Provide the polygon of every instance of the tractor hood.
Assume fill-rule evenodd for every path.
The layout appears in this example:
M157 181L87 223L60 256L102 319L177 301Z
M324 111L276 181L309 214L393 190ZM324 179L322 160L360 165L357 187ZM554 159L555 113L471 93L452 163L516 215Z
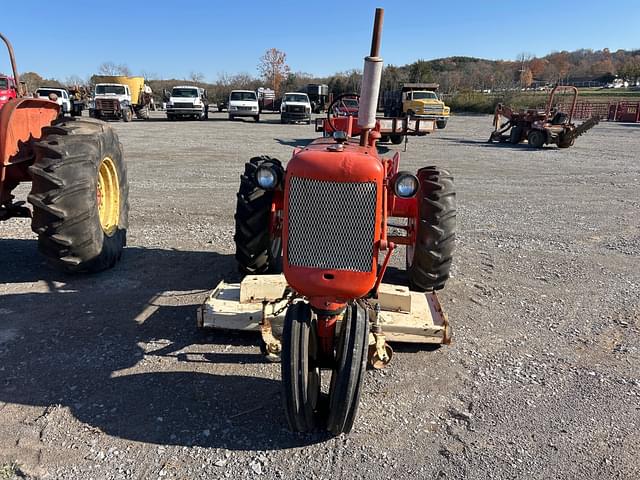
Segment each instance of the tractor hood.
M296 149L291 159L287 165L284 196L283 249L283 271L288 282L297 292L310 297L330 297L344 300L364 296L374 286L377 271L376 267L381 227L384 167L377 157L376 147L360 147L358 142L348 142L341 145L329 138L316 140L302 149Z

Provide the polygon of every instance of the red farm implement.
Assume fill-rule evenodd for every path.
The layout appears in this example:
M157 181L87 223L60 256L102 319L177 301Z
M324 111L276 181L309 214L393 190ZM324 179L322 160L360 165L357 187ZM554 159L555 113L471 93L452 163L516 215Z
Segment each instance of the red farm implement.
M573 145L576 138L595 126L599 122L600 116L594 115L578 126L572 123L577 109L578 88L571 86L556 86L550 93L545 110L531 109L516 111L507 106L500 104L496 107L493 122L494 130L489 138L489 142L496 141L502 143L518 144L526 140L532 148L541 148L545 145L555 144L560 148L567 148ZM573 95L572 101L567 105L561 107L554 103L555 95L561 91L570 91Z

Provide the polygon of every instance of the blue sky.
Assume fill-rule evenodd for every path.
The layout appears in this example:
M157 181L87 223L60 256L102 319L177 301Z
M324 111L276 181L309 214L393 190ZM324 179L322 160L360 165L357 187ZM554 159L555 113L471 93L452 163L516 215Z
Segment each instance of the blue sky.
M150 10L144 14L146 1L103 0L78 3L22 0L12 7L5 0L0 19L0 30L13 42L19 69L63 80L71 75L90 76L104 60L127 64L134 74L155 73L158 78L184 78L193 71L202 72L209 81L215 80L220 72L257 74L256 64L266 49L274 47L286 52L288 62L293 71L303 71L322 76L362 66L362 59L369 49L374 7L385 7L382 55L386 64L402 65L417 60L459 55L498 59L515 59L521 51L541 56L555 50L640 48L640 1L624 0L613 3L603 0L522 2L518 1L483 2L466 0L452 1L350 1L318 0L293 2L279 1L212 1L148 2ZM0 71L9 71L8 57L0 50ZM542 32L538 37L522 32Z

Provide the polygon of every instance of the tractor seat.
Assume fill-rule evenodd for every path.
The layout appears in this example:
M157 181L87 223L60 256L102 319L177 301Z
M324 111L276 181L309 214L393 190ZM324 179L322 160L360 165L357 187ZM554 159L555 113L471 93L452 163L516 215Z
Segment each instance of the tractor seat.
M569 120L569 116L566 113L558 111L559 112L556 112L551 121L552 126L553 125L563 125L567 124Z

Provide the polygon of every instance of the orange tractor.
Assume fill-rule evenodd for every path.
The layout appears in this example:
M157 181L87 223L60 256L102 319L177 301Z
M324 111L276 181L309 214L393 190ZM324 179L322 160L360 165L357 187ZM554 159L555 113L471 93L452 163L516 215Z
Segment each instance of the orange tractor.
M39 250L53 266L67 272L96 272L112 267L120 258L125 243L128 217L128 185L121 144L109 125L101 121L77 117L59 117L59 106L54 100L27 98L18 93L17 97L5 104L0 111L0 222L15 217L32 217L31 229L38 235ZM13 190L22 182L32 182L31 191L27 198L33 208L29 208L22 202L14 202ZM6 37L0 34L8 49L15 82L19 85L19 77L12 46Z
M370 56L366 57L358 115L337 115L329 120L335 132L332 137L318 139L303 148L296 148L285 169L280 161L266 156L253 158L246 166L239 188L236 215L236 257L243 272L253 274L283 271L287 284L281 355L285 411L291 430L304 432L324 428L335 434L350 431L356 416L372 335L381 333L378 298L381 282L392 254L399 245L405 245L408 282L413 291L426 292L442 289L449 276L454 244L456 213L453 179L447 171L433 166L422 167L415 173L400 170L398 153L391 158L381 158L375 145L381 136L376 110L383 62L379 55L383 10L377 8ZM399 225L389 225L390 216L405 220ZM323 393L322 383L328 374L328 394ZM392 234L389 227L400 227L400 234ZM386 351L377 349L381 358Z

